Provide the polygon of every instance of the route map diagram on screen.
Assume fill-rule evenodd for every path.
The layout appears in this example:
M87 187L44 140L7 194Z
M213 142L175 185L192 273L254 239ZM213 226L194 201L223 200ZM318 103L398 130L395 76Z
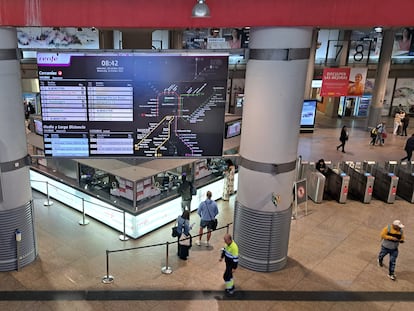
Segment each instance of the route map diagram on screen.
M220 54L187 54L117 53L60 53L38 53L37 57L40 88L45 156L64 157L116 157L120 156L139 157L185 157L222 156L227 75L228 71L228 55Z

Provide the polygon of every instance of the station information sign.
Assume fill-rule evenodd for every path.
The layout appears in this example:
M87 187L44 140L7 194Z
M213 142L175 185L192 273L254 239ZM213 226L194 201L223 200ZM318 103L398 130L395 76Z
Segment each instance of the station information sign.
M228 69L228 55L223 54L165 53L89 53L70 52L48 53L39 52L37 56L40 91L45 156L60 157L181 157L222 156L226 91Z

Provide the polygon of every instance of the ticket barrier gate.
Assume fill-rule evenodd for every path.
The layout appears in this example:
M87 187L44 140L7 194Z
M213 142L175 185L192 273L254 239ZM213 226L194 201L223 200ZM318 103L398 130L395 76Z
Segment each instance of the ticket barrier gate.
M399 179L393 172L389 172L386 168L380 167L377 163L370 161L364 161L363 165L363 169L372 174L375 178L373 195L379 199L387 203L394 203L397 192L398 183Z
M413 168L411 165L407 165L407 163L401 163L397 165L396 170L396 175L398 176L399 180L397 191L397 195L402 198L410 202L410 203L414 203L414 173Z
M332 197L340 203L346 203L349 187L350 176L349 176L344 172L340 169L336 168L329 168L328 171L329 171L327 181L327 191Z
M340 167L346 174L350 176L349 189L349 193L360 200L364 203L370 203L372 198L375 177L370 174L372 173L367 172L362 169L361 163L347 162L341 162Z

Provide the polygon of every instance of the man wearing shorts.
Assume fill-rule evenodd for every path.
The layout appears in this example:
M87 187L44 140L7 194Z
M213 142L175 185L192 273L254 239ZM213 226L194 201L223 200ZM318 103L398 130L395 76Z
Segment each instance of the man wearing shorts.
M212 194L210 191L207 191L207 197L205 201L201 202L198 208L197 212L200 217L199 240L195 243L199 246L201 246L201 240L203 233L203 229L207 227L207 242L206 246L208 247L211 236L212 227L212 223L218 214L218 209L217 205L215 201L211 200Z

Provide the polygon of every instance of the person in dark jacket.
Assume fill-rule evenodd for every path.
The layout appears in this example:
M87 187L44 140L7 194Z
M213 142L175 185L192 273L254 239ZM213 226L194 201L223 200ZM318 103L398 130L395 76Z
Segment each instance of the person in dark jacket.
M181 184L178 189L178 192L181 196L182 201L181 203L183 213L186 210L191 211L191 210L192 190L193 186L191 182L187 180L186 174L184 172L182 175L182 179Z
M406 160L411 161L412 155L414 148L414 132L411 137L407 139L405 146L405 148L404 148L406 152L407 156L401 159L401 161L402 161Z
M407 114L405 114L404 118L401 120L402 124L402 130L400 135L403 136L407 136L407 130L409 123L409 115Z
M342 147L342 152L345 153L344 146L345 148L345 144L348 139L349 135L348 134L347 127L344 125L342 128L339 140L341 141L341 144L337 146L337 150Z

